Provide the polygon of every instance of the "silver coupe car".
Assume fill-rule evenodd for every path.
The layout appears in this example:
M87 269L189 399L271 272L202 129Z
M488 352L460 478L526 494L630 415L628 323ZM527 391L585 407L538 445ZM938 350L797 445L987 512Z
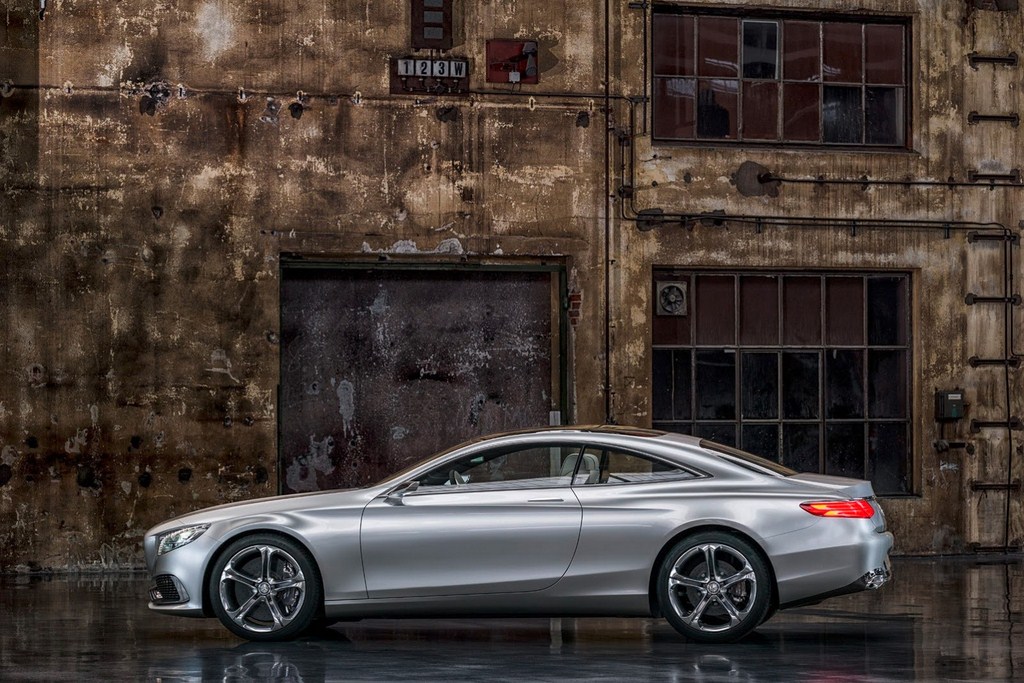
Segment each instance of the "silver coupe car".
M373 617L484 616L662 616L685 637L700 642L731 642L750 632L777 610L814 603L829 597L882 586L890 577L888 554L894 541L869 482L816 474L800 474L757 456L693 437L648 430L601 426L541 429L480 438L448 450L366 488L284 496L218 506L179 517L148 530L143 543L154 585L149 592L151 610L183 616L216 616L233 633L252 640L287 640L316 625Z

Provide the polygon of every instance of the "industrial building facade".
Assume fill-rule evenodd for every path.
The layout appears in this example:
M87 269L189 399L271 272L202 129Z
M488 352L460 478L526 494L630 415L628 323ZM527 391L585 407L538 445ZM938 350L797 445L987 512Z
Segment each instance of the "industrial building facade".
M140 534L151 524L197 507L259 496L363 485L471 436L541 424L617 423L685 432L752 451L798 469L870 479L883 501L900 553L931 554L1018 548L1024 533L1021 500L1020 268L1021 142L1018 56L1024 24L1016 2L910 0L853 2L703 2L394 0L370 5L342 0L311 6L262 0L193 0L169 4L0 1L0 253L3 263L0 405L0 569L127 567L141 563Z

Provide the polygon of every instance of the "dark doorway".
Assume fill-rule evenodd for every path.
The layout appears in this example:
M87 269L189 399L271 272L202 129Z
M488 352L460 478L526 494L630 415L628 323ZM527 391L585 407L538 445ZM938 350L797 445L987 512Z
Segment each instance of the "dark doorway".
M562 270L556 266L514 270L481 268L339 267L286 264L283 269L281 298L280 489L286 493L366 485L442 449L478 435L548 424L550 411L562 408L561 317Z

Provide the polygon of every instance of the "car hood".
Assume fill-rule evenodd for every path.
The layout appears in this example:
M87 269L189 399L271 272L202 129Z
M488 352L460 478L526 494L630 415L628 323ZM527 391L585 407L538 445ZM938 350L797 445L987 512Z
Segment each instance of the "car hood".
M153 527L147 531L146 536L162 533L174 529L195 524L208 524L255 515L270 514L322 507L343 507L349 505L363 505L373 497L373 489L343 489L324 492L304 493L267 497L219 505L202 509L172 518Z

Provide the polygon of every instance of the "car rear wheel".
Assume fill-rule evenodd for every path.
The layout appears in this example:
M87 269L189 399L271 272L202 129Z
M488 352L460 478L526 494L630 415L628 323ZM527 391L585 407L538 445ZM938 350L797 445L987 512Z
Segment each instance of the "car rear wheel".
M670 550L660 568L657 583L659 605L668 622L681 634L693 641L707 643L731 642L743 637L759 625L767 614L771 601L771 582L767 568L760 554L747 542L732 534L721 532L703 532L683 539Z
M210 575L209 598L214 612L224 626L237 635L250 640L268 641L292 639L308 629L322 608L322 591L319 574L313 559L306 549L296 542L281 536L261 534L241 538L230 544L218 558Z

